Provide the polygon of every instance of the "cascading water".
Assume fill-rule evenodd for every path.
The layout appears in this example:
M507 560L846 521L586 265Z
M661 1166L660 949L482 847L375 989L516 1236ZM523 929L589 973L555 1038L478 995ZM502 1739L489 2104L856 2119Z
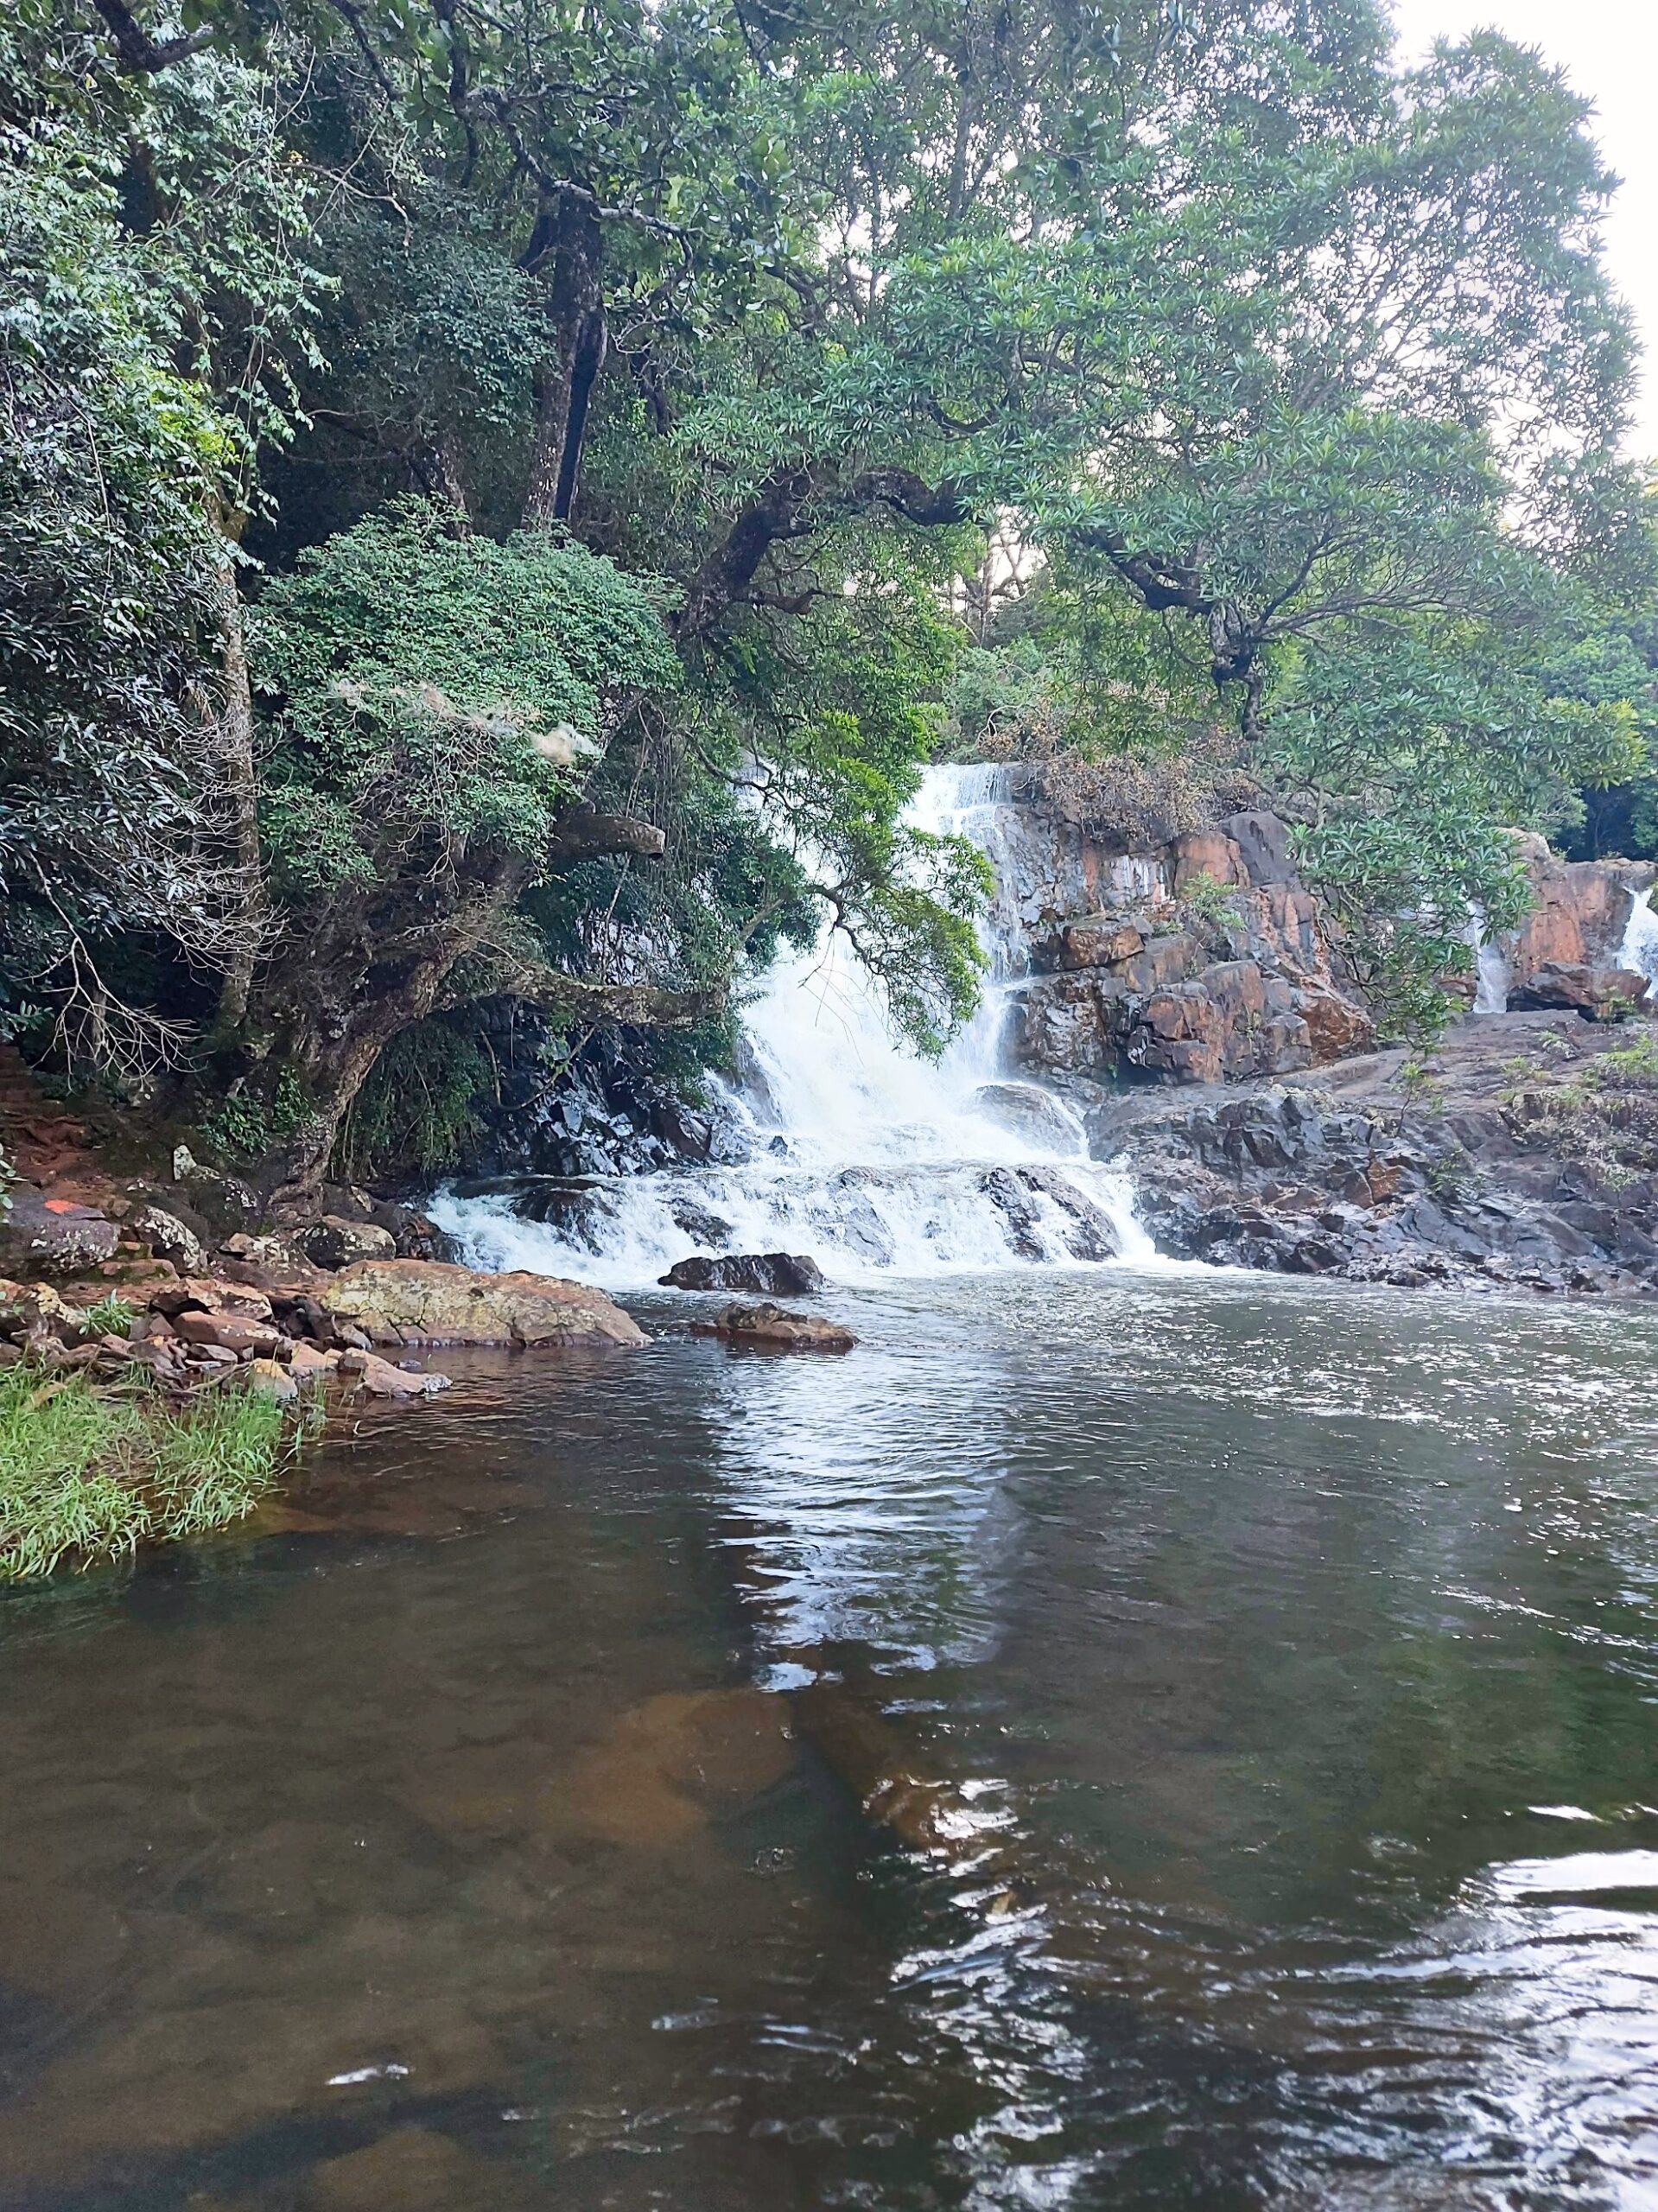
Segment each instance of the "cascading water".
M1476 990L1471 1010L1477 1014L1502 1014L1507 1012L1511 976L1509 958L1500 941L1486 935L1486 913L1482 905L1477 901L1470 903L1466 940L1475 957Z
M787 1251L808 1254L832 1277L928 1274L1122 1258L1144 1265L1156 1255L1134 1218L1126 1177L1089 1159L1083 1123L1061 1098L1005 1076L999 1046L1008 988L1024 968L1023 944L999 904L983 929L988 965L980 1011L939 1064L926 1063L893 1041L876 995L854 957L832 933L811 953L776 965L745 1020L756 1073L743 1090L721 1096L727 1162L614 1179L535 1179L471 1195L440 1192L429 1210L477 1265L563 1273L622 1289L651 1285L675 1261L699 1253ZM973 766L929 770L910 817L917 828L969 836L996 866L1013 828L1009 770Z
M1651 909L1655 887L1650 887L1645 891L1635 895L1617 957L1618 967L1644 975L1658 987L1658 917Z

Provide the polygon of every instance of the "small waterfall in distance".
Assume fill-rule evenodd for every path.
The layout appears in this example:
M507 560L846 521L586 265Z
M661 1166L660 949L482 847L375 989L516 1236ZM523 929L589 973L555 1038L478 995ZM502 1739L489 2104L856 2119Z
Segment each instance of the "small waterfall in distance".
M1645 891L1633 894L1631 909L1617 957L1617 966L1645 976L1658 988L1658 915L1654 914L1652 905L1655 887L1648 887Z
M1082 1122L1058 1096L1007 1077L999 1049L1007 988L1024 969L1024 950L1012 927L984 925L988 965L980 1010L939 1063L928 1063L892 1039L878 995L848 947L830 931L812 952L776 963L744 1020L754 1072L745 1090L720 1090L722 1160L630 1177L524 1179L471 1196L440 1191L429 1210L477 1266L574 1275L616 1289L649 1287L676 1261L699 1253L803 1252L842 1281L1124 1259L1143 1266L1156 1255L1134 1218L1125 1175L1089 1159ZM1012 772L975 765L929 769L908 817L917 828L969 836L995 864L1006 850Z

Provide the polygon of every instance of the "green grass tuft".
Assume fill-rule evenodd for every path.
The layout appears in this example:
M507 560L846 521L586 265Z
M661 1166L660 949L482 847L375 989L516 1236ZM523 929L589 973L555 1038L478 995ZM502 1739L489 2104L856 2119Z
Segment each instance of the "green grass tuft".
M276 1402L225 1384L181 1407L153 1387L140 1384L118 1395L97 1389L79 1372L59 1376L25 1364L0 1373L0 1582L38 1579L68 1561L81 1568L130 1556L142 1543L172 1541L230 1524L250 1512L272 1487L291 1458L297 1433Z

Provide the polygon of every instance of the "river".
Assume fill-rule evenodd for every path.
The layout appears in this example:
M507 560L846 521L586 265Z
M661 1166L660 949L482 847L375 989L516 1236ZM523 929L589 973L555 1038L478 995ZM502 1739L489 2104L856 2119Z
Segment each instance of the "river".
M335 1428L293 1494L239 1532L0 1605L6 1847L0 1858L0 2212L1122 2212L1272 2207L1509 2212L1658 2205L1657 1316L1641 1307L1405 1294L1159 1263L1134 1218L1131 1169L1090 1160L1068 1103L1006 1084L997 1039L1021 944L1004 896L986 921L986 1010L937 1070L896 1048L858 978L828 954L779 969L750 1014L753 1062L706 1167L447 1193L441 1213L482 1264L551 1267L625 1291L655 1339L633 1354L445 1355L460 1387L431 1405ZM844 1360L735 1353L686 1331L699 1305L654 1287L675 1258L783 1243L818 1258L861 1345ZM923 824L975 835L1001 864L1018 826L993 772L937 771L921 797Z
M765 2212L781 2207L1636 2207L1658 2200L1658 1537L1652 1510L1658 1321L1642 1313L1082 1268L848 1287L829 1300L864 1340L840 1362L740 1356L671 1332L680 1306L641 1307L665 1332L644 1353L554 1360L473 1354L450 1397L329 1443L285 1512L241 1535L6 1601L1 2204L9 2212L352 2206Z

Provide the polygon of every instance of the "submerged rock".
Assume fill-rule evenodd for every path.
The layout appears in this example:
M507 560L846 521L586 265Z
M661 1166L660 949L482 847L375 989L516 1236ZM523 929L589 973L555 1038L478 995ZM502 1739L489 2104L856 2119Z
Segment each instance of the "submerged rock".
M600 1290L573 1281L519 1271L496 1274L480 1273L448 1262L378 1260L353 1266L334 1277L321 1292L321 1303L332 1313L356 1322L378 1344L639 1345L646 1341L644 1332Z
M793 1298L814 1294L826 1287L826 1278L811 1257L778 1252L761 1255L696 1255L675 1263L659 1281L664 1286L681 1289L742 1291Z
M753 1305L734 1304L724 1309L711 1323L694 1325L697 1333L715 1334L734 1343L780 1349L846 1352L855 1347L857 1339L849 1330L824 1318L789 1313L773 1304L764 1302Z

